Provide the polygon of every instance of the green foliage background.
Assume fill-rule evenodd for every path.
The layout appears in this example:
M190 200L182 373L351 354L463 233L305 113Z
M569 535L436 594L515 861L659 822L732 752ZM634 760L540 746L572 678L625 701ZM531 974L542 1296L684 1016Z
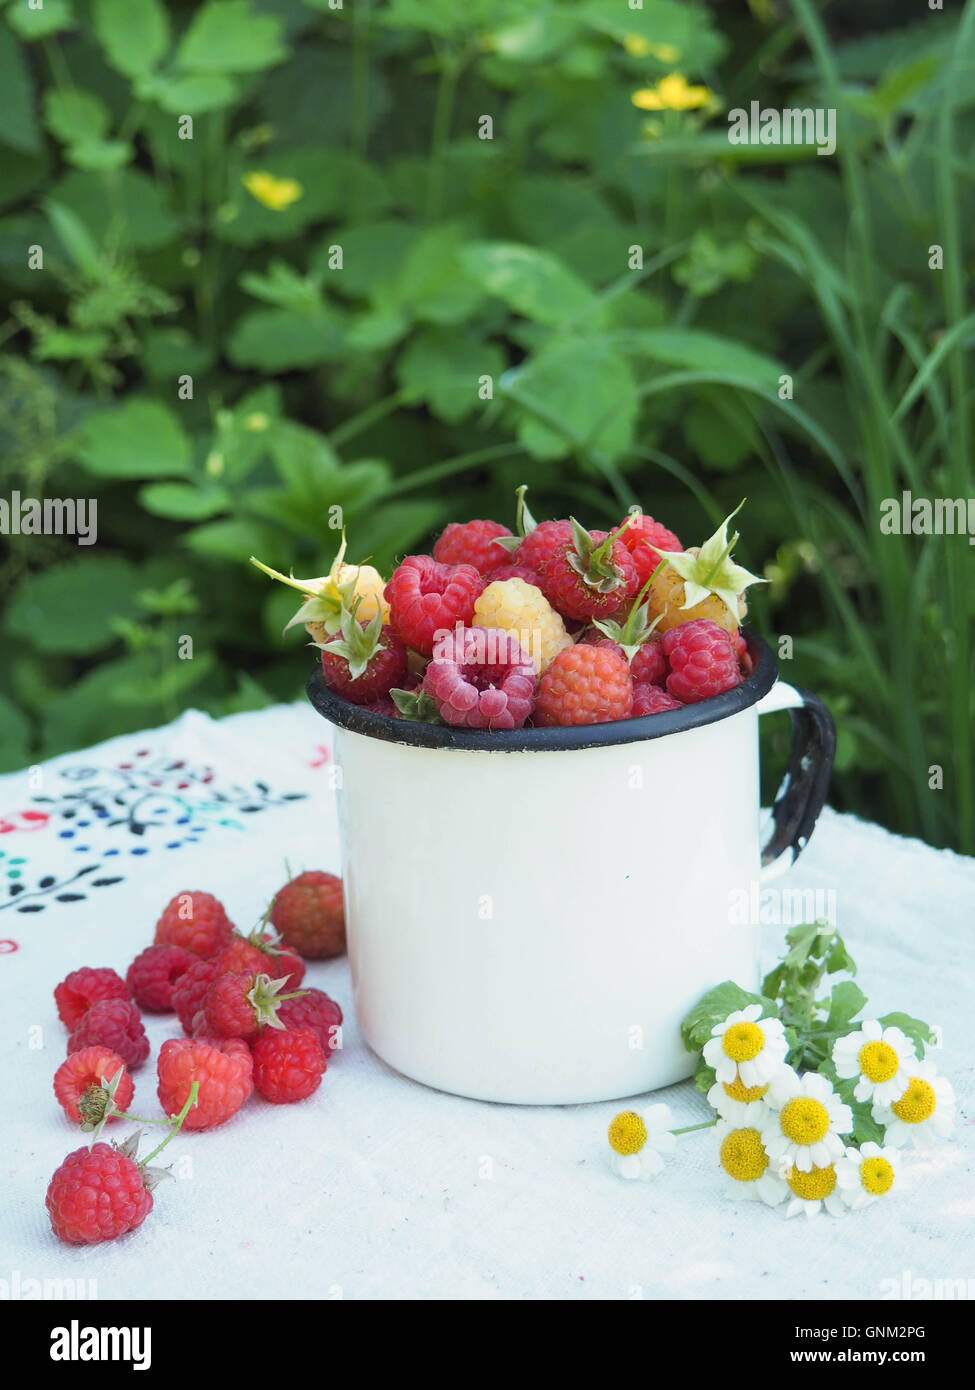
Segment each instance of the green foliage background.
M963 537L881 536L879 502L909 486L916 495L972 497L971 316L964 305L975 218L975 5L817 5L805 0L706 5L660 0L414 0L234 0L164 4L154 0L6 0L0 25L0 270L8 311L3 328L0 495L98 497L98 546L82 551L65 537L4 538L0 765L10 768L199 706L219 714L299 695L309 658L298 637L279 639L293 602L246 566L249 553L302 575L324 573L338 543L327 509L342 505L353 555L383 566L427 544L446 519L489 514L511 522L514 486L527 480L536 516L574 514L603 526L636 500L694 544L747 493L740 560L772 581L752 606L758 628L795 643L784 673L826 697L841 729L834 803L937 842L975 850L972 756L973 551ZM805 148L730 146L724 109L761 105L836 107L841 141L832 159ZM714 109L642 113L630 98L674 70L715 93ZM298 181L302 195L278 211L261 205L242 182L252 172ZM194 637L195 660L175 659L180 634ZM44 270L28 269L29 247L43 247ZM477 398L483 374L495 380L494 400ZM794 399L779 399L781 374L794 377ZM177 397L182 375L193 375L193 399ZM928 268L933 244L944 248L944 269ZM944 767L944 789L928 787L933 764ZM193 116L193 139L179 139L181 117Z

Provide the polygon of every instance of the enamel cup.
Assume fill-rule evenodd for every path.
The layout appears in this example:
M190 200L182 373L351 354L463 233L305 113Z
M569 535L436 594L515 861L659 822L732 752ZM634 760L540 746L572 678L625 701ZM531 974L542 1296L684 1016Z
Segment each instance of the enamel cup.
M396 1070L431 1087L481 1100L527 1104L592 1102L639 1095L686 1078L694 1067L678 1033L681 1019L703 992L729 977L748 989L758 983L758 924L742 920L741 902L755 901L755 887L788 867L805 845L824 802L835 748L833 720L817 697L776 679L775 659L763 641L748 637L754 671L738 688L705 702L646 717L591 726L486 732L403 721L354 706L327 690L318 669L307 685L313 706L336 727L334 760L341 769L339 804L350 962L357 1019L370 1048ZM774 832L763 849L759 829L759 716L782 708L792 711L793 731L788 770L773 809Z

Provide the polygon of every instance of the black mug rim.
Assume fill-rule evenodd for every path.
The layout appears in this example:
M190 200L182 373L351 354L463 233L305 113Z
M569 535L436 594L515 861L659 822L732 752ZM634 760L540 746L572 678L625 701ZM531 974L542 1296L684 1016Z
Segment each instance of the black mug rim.
M414 747L497 752L548 751L593 748L641 742L712 724L753 707L774 685L778 675L776 660L767 644L752 631L742 629L754 666L751 674L734 689L699 703L651 715L592 725L527 728L494 731L466 729L395 718L347 701L326 687L320 663L315 667L305 688L310 702L320 715L336 726L373 739Z

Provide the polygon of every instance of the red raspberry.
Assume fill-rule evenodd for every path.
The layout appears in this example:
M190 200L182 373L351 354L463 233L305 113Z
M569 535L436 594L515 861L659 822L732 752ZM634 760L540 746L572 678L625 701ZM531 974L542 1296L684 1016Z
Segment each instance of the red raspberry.
M746 641L739 628L731 634L732 640L738 659L740 668L745 679L752 674L754 663Z
M222 904L212 894L195 891L177 894L165 907L155 929L154 943L158 945L178 945L202 958L214 958L230 938L233 927Z
M441 716L448 724L470 728L511 729L522 727L532 712L537 673L533 662L524 652L515 637L500 629L466 627L453 631L445 643L440 643L424 674L424 689L434 701Z
M307 959L324 959L343 954L346 948L345 915L341 879L333 874L320 871L309 871L299 875L275 894L270 920L286 944Z
M153 1197L146 1185L142 1169L132 1158L103 1142L98 1142L90 1148L83 1146L68 1155L54 1174L47 1190L46 1203L54 1233L59 1239L72 1244L91 1244L116 1238L140 1226L153 1207Z
M446 566L425 555L406 557L394 571L386 586L385 596L390 606L390 621L394 630L409 647L426 656L431 656L437 633L453 630L456 624L469 625L475 603L484 586L484 579L472 565Z
M97 1125L104 1114L109 1094L103 1084L111 1081L121 1068L123 1072L115 1092L114 1100L118 1110L127 1110L133 1098L134 1084L121 1058L116 1052L101 1046L90 1046L72 1054L58 1067L53 1082L55 1096L69 1120L77 1124Z
M208 1031L218 1037L252 1038L265 1026L275 1022L279 1005L276 995L285 987L284 978L272 981L266 974L244 970L215 976L204 997L203 1010Z
M248 970L254 973L264 973L275 979L284 977L287 982L285 988L291 990L299 988L304 977L306 968L302 959L293 951L275 948L275 938L267 934L262 935L262 945L252 938L236 934L230 944L222 950L216 959L217 973L229 973L235 971Z
M636 566L628 549L619 541L610 542L603 532L584 533L580 527L570 540L557 547L541 568L542 590L548 600L563 616L579 620L610 617L633 598L640 587Z
M318 1089L327 1064L325 1054L318 1036L310 1027L283 1032L267 1031L258 1038L253 1046L254 1081L258 1092L267 1100L275 1104L292 1103L306 1099Z
M142 1009L152 1012L171 1012L173 1008L172 999L173 985L188 968L198 961L199 957L179 946L150 946L140 953L127 971L126 982L137 1005Z
M341 1026L343 1019L341 1007L323 991L311 988L299 997L285 1001L278 1012L278 1020L290 1031L309 1027L318 1037L326 1057L341 1049Z
M511 563L520 567L526 567L538 575L543 565L562 544L572 539L572 526L569 520L542 521L521 543L511 555Z
M621 645L602 633L596 628L587 632L578 639L578 644L592 646L598 649L611 650L624 659L627 657Z
M185 1033L192 1034L194 1017L202 1008L207 989L219 972L216 960L198 960L175 983L172 993L172 1003Z
M694 619L666 631L662 638L663 651L670 664L671 672L666 681L667 690L685 703L699 702L731 689L742 681L737 653L727 632L709 619Z
M216 1127L235 1115L253 1091L253 1068L250 1050L246 1042L236 1037L224 1038L201 1037L168 1040L162 1044L157 1061L158 1097L166 1116L176 1116L182 1110L194 1081L200 1083L197 1100L187 1113L182 1127L189 1130L203 1130Z
M667 662L663 652L660 638L652 637L639 647L630 664L631 674L635 684L639 683L663 686L667 673Z
M59 1017L69 1031L73 1031L89 1008L95 1003L108 999L121 999L129 1001L131 997L128 986L115 970L108 968L86 968L73 971L59 984L55 987L54 994Z
M372 712L382 714L388 717L397 718L401 717L400 712L390 696L386 695L361 707Z
M139 1011L130 1001L116 998L101 1001L92 1005L69 1037L67 1051L69 1056L93 1045L106 1048L116 1053L130 1069L135 1069L147 1059L150 1049Z
M452 566L464 564L473 566L483 575L504 562L506 550L494 543L495 538L512 534L508 527L491 520L473 520L466 523L449 523L435 544L433 550L433 557L439 563Z
M485 577L486 583L499 582L514 578L518 578L537 588L541 589L541 581L536 571L522 564L504 564L488 572Z
M406 646L389 625L383 626L381 612L368 622L359 622L345 610L341 618L341 634L322 645L321 656L323 675L327 687L355 704L369 704L386 695L391 688L402 686L407 676L408 658Z
M683 707L683 703L658 685L642 682L634 684L634 691L632 711L632 717L635 718Z
M637 567L640 589L645 585L661 560L653 546L664 552L683 551L682 544L674 533L651 517L643 514L633 514L613 532L630 552Z
M537 725L559 726L592 724L626 719L630 716L633 699L633 687L627 662L613 651L590 645L581 644L567 649L556 656L539 681L534 720Z

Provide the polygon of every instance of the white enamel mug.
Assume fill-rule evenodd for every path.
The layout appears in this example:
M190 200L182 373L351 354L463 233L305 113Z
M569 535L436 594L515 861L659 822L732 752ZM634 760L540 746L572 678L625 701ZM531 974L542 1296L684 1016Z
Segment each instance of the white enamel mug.
M817 697L776 680L775 660L764 642L748 638L755 670L738 688L701 704L638 719L585 727L483 732L402 721L351 705L327 690L317 670L307 688L313 705L336 726L335 760L341 771L339 806L350 961L357 1019L369 1046L394 1069L431 1087L481 1100L527 1104L580 1103L640 1095L688 1077L694 1065L678 1034L681 1018L706 989L730 977L748 989L758 984L758 924L742 925L739 905L755 883L788 867L805 844L824 801L835 747L832 719ZM764 852L760 843L758 721L761 713L790 708L794 725L788 772L773 810L775 830Z

